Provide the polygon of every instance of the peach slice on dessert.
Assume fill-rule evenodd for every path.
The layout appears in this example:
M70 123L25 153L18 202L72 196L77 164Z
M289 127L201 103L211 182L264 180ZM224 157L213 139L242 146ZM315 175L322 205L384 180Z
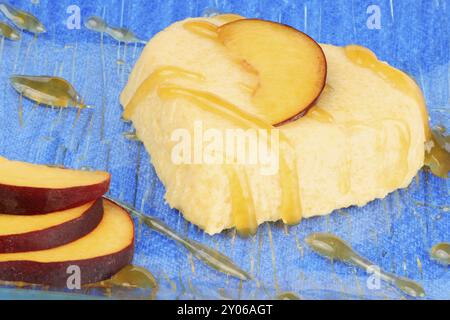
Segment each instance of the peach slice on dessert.
M134 249L134 225L127 211L108 200L103 199L104 214L100 223L92 232L77 240L62 246L46 250L17 253L6 253L0 254L0 280L7 281L49 285L57 287L66 286L68 278L71 274L67 271L69 266L77 266L80 270L81 284L98 282L109 278L131 262Z
M242 19L225 24L218 28L218 39L228 49L232 56L242 63L243 67L254 70L258 74L259 82L253 93L253 103L261 110L260 115L273 125L280 125L296 119L307 111L319 96L325 86L327 70L326 58L319 44L305 34L289 26L273 22L255 19Z
M110 181L110 174L102 171L87 171L67 169L34 164L18 161L12 161L0 156L0 212L6 214L21 214L25 215L40 214L63 210L79 206L99 198L108 190Z
M41 215L10 215L0 214L0 253L6 253L21 252L43 250L60 246L78 239L84 236L96 228L103 216L103 206L101 198L78 207Z

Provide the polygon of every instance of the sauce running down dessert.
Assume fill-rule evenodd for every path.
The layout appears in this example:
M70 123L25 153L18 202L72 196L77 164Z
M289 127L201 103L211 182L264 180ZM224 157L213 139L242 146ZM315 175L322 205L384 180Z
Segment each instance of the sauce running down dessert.
M206 21L202 21L199 20L195 21L191 21L184 23L183 27L193 33L202 37L213 40L218 40L217 26L214 24Z
M170 66L164 66L154 71L148 78L143 81L133 96L129 103L125 106L124 111L122 117L126 120L130 120L132 115L139 103L146 98L148 94L154 90L157 86L171 79L181 78L186 79L191 79L195 81L201 81L204 79L202 75L197 73L192 72L178 67Z
M449 136L445 136L445 130L431 130L429 126L429 118L424 97L420 89L413 79L403 72L388 65L378 60L375 54L368 49L360 46L353 45L344 47L348 58L358 65L370 69L384 79L388 80L394 87L408 95L418 103L422 114L425 136L429 147L425 153L425 165L431 169L432 173L441 178L448 178L448 174L450 170L450 155L449 150L450 140ZM401 145L407 145L408 141L407 133L403 129L402 140L405 142ZM406 149L403 154L406 154Z
M240 234L251 234L261 222L281 220L288 224L296 224L303 218L331 213L335 209L355 205L362 206L397 189L406 187L423 164L424 136L424 112L419 88L405 75L386 68L380 75L376 69L380 63L370 51L325 45L320 46L328 61L327 82L319 98L305 110L302 102L296 114L261 108L253 98L263 84L270 84L264 92L277 92L277 97L290 87L284 83L263 82L260 74L271 75L281 63L283 74L286 66L280 61L254 55L255 49L245 43L246 37L253 45L259 38L252 32L270 29L275 39L277 34L284 39L276 43L292 40L299 45L290 52L296 54L304 45L316 48L313 42L299 40L289 27L253 19L241 23L242 16L231 16L228 28L219 15L209 18L188 19L174 24L153 38L145 48L121 96L125 119L132 120L140 139L152 155L156 170L167 189L166 197L170 205L181 210L187 219L212 234L236 226ZM214 128L260 129L279 133L278 171L271 178L255 173L255 166L228 163L212 167L207 165L179 166L171 161L170 150L174 145L169 133L178 128L192 130L192 123L197 120L206 122ZM212 197L205 197L206 185L214 187ZM320 57L314 54L305 60L320 63ZM239 45L230 44L236 36L239 41ZM278 51L271 48L271 55L276 56ZM277 126L279 119L289 121ZM293 62L297 68L300 55ZM286 52L280 49L280 56L285 57ZM179 54L180 47L184 49L183 54Z
M249 128L260 128L268 130L277 130L270 125L259 119L247 113L238 107L223 99L213 94L203 91L183 88L178 86L168 85L163 85L158 90L159 96L163 99L183 98L192 102L197 106L208 112L216 114L236 124ZM302 218L300 197L298 188L298 176L296 166L295 154L287 138L280 133L280 157L279 178L282 194L280 209L282 220L287 224L298 224ZM237 196L237 191L232 191L232 210L234 221L239 221L240 227L236 226L241 235L249 234L253 234L256 230L252 225L256 218L248 218L254 216L253 205L246 204L242 196ZM242 184L233 174L229 184L241 190L245 190L239 194L252 195L247 183ZM251 196L247 196L247 200L252 201ZM291 158L285 156L288 151Z
M369 49L355 45L351 45L344 48L348 58L356 64L362 67L370 69L382 78L387 80L396 88L412 98L418 103L422 115L425 135L428 140L430 138L429 119L428 113L423 95L420 89L413 79L403 72L388 65L388 64L378 60L377 56Z

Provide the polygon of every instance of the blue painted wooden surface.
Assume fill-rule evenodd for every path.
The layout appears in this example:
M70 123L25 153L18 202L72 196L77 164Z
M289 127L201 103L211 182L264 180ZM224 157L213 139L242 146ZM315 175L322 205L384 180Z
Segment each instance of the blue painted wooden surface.
M0 154L9 158L41 163L58 164L74 168L89 167L111 171L113 177L110 195L135 206L147 214L159 217L181 233L220 250L253 275L255 280L241 284L206 267L169 240L144 228L139 232L134 263L149 268L161 282L160 298L270 298L278 291L293 291L305 298L404 298L400 292L384 284L377 290L367 289L365 273L352 267L322 259L307 248L303 238L311 232L330 231L349 241L362 254L389 271L412 278L423 284L429 298L450 298L450 277L447 269L430 260L428 253L433 243L449 241L450 211L448 182L422 171L408 189L395 192L382 201L375 201L364 207L341 210L327 217L309 219L286 231L280 224L262 225L255 237L248 239L235 238L232 231L211 238L185 221L177 211L171 209L163 202L164 189L156 176L148 155L140 143L129 141L121 135L133 128L120 120L121 108L117 98L142 47L129 46L125 48L106 36L101 46L100 35L84 28L71 30L66 27L67 9L72 4L80 7L82 19L95 15L103 16L110 24L127 26L142 38L147 39L176 20L213 11L229 12L283 22L306 32L319 41L339 45L357 43L370 47L381 58L413 75L423 88L433 124L449 124L450 0L423 1L391 0L332 0L198 1L112 0L108 1L52 0L31 1L17 0L10 3L38 15L49 31L35 42L29 33L18 43L5 41L0 63ZM15 73L60 75L71 81L92 108L83 110L78 119L76 109L55 109L33 106L32 102L23 100L23 124L19 121L18 96L8 83L8 76ZM368 5L378 5L381 11L381 29L369 30L366 24ZM116 63L118 56L127 62L122 67ZM0 291L0 297L9 296Z

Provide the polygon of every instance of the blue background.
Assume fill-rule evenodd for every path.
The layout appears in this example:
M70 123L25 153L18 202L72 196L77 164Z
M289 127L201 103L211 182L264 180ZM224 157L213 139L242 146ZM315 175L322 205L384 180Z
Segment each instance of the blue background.
M401 293L385 284L378 290L369 290L366 285L367 277L363 271L338 263L333 264L313 253L304 242L305 236L312 232L327 231L335 233L348 241L361 253L388 271L412 278L423 284L429 298L450 298L450 279L448 268L437 264L429 258L429 249L438 242L449 241L450 210L448 182L421 171L408 189L395 192L383 200L375 201L364 207L339 210L330 216L305 220L298 226L286 229L280 224L263 224L254 238L240 239L231 231L212 237L185 221L176 210L170 210L163 200L164 188L157 178L147 153L141 143L130 141L123 137L123 133L133 128L120 120L121 108L117 98L143 46L119 46L117 41L105 36L102 46L100 35L83 27L84 19L92 15L103 16L110 25L129 27L142 39L149 39L160 30L178 20L215 11L239 13L248 17L257 17L286 23L306 32L320 42L341 45L355 43L370 47L381 58L413 75L423 89L429 109L432 123L449 125L450 0L421 1L394 0L274 1L152 1L148 0L112 1L41 0L37 5L28 0L10 2L38 16L49 30L35 42L31 34L25 34L20 42L5 41L0 63L0 154L9 158L79 168L95 168L112 172L111 195L136 207L147 214L160 218L179 232L221 251L254 276L256 280L243 283L208 268L170 240L143 227L138 230L134 263L149 268L161 283L159 298L272 298L277 292L292 291L304 298L405 298ZM71 81L92 108L83 110L77 119L77 110L33 107L33 102L23 99L23 124L20 124L18 96L9 84L8 77L14 73L59 75ZM79 5L83 22L81 29L69 30L65 24L69 15L66 11L70 5ZM369 30L366 25L368 5L379 5L381 12L381 30ZM126 61L125 65L116 64L118 57ZM14 297L6 293L0 294L2 298Z

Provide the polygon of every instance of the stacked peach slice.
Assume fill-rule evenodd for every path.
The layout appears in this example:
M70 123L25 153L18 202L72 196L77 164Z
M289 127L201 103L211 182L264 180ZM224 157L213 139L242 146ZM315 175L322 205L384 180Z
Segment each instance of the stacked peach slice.
M127 211L102 197L109 187L110 174L102 171L84 171L45 166L10 160L0 157L0 280L10 282L22 282L64 287L74 270L79 270L80 284L92 283L108 278L132 261L134 247L134 227Z

